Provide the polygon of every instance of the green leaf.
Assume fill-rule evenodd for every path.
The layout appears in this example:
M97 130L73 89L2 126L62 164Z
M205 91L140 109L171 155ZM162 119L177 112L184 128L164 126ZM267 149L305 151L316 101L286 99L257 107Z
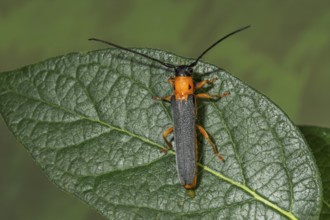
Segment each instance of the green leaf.
M299 219L318 219L321 207L321 183L313 157L301 134L284 113L262 95L224 71L213 66L202 62L195 68L197 80L216 77L220 79L204 91L214 95L228 91L231 95L217 101L200 101L198 107L198 123L202 124L212 137L221 154L225 157L225 163L219 161L203 138L199 138L200 156L198 183L195 199L191 199L178 181L176 172L174 152L165 155L159 151L164 147L161 133L172 124L168 103L152 101L152 96L164 96L172 94L172 89L166 81L173 73L169 70L138 56L113 49L96 51L85 54L75 53L55 58L11 72L0 74L0 107L1 113L11 131L27 149L49 178L62 189L72 194L94 207L109 219ZM183 64L191 61L162 51L146 49L139 51L173 64Z
M317 163L319 170L321 174L323 187L323 204L321 212L320 219L325 220L330 219L330 128L325 128L309 126L301 126L300 129L304 135L308 143L311 148Z

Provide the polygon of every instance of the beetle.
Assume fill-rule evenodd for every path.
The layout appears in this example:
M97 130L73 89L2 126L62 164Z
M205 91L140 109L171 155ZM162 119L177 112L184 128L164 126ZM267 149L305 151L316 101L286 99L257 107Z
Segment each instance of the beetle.
M166 152L174 147L172 145L166 138L173 132L176 154L176 163L179 180L183 187L188 190L193 190L196 188L197 180L197 172L198 150L196 130L198 130L205 138L220 161L224 161L224 159L219 153L214 143L213 143L205 129L200 125L196 124L196 99L200 98L205 99L219 99L228 95L228 92L213 95L205 93L195 93L195 91L200 89L206 85L214 83L217 79L205 80L195 83L192 76L193 74L193 68L206 53L219 43L230 36L233 35L250 27L251 26L245 26L230 33L219 39L198 56L193 62L187 65L176 65L169 63L167 63L147 55L119 45L95 38L90 38L91 41L97 41L144 57L159 63L166 67L173 69L175 74L168 79L169 84L173 86L174 94L164 97L152 97L156 100L158 100L170 102L173 121L173 127L168 128L162 135L167 146L168 147L161 151Z

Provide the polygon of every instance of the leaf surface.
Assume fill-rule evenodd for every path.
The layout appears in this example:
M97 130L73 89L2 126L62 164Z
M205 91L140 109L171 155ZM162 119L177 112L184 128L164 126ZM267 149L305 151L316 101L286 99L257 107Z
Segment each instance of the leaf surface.
M311 153L300 133L283 112L262 95L221 69L201 62L195 69L195 80L208 79L216 77L220 80L202 91L213 95L229 91L231 95L217 101L198 101L198 122L205 127L226 161L220 162L204 139L199 137L199 165L198 186L195 199L191 199L178 181L175 165L174 151L164 156L160 151L164 146L161 133L172 125L169 104L155 101L151 97L171 95L172 89L166 81L173 72L143 58L114 49L96 51L84 54L74 53L50 59L15 71L0 74L0 111L8 126L17 138L26 148L52 182L62 189L72 194L94 207L109 219L299 219L317 219L321 208L321 185L316 166ZM139 51L173 64L183 64L192 62L160 50L142 49Z

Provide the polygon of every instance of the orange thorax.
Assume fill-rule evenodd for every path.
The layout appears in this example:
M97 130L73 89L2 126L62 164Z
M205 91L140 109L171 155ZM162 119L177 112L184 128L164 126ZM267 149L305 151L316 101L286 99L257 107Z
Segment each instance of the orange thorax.
M174 80L174 93L176 100L184 100L188 99L188 95L193 94L194 92L194 85L193 80L191 76L176 76Z

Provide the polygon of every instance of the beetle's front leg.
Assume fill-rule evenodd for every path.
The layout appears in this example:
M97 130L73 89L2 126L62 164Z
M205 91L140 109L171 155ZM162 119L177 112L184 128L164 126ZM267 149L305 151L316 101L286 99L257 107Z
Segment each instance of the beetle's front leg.
M154 99L152 100L161 101L165 101L170 102L171 101L171 97L172 97L170 94L169 96L161 97L155 97L157 96L151 97Z
M200 89L206 85L207 84L212 84L219 78L214 77L216 78L214 78L210 80L204 80L200 82L197 83L195 89Z
M170 76L172 77L168 78L168 83L173 86L174 84L175 77L174 76Z
M171 100L171 95L163 97L158 97L154 96L153 99L157 101L165 101L170 102ZM168 78L168 83L172 86L174 86L174 82L175 78L176 77L172 76Z

